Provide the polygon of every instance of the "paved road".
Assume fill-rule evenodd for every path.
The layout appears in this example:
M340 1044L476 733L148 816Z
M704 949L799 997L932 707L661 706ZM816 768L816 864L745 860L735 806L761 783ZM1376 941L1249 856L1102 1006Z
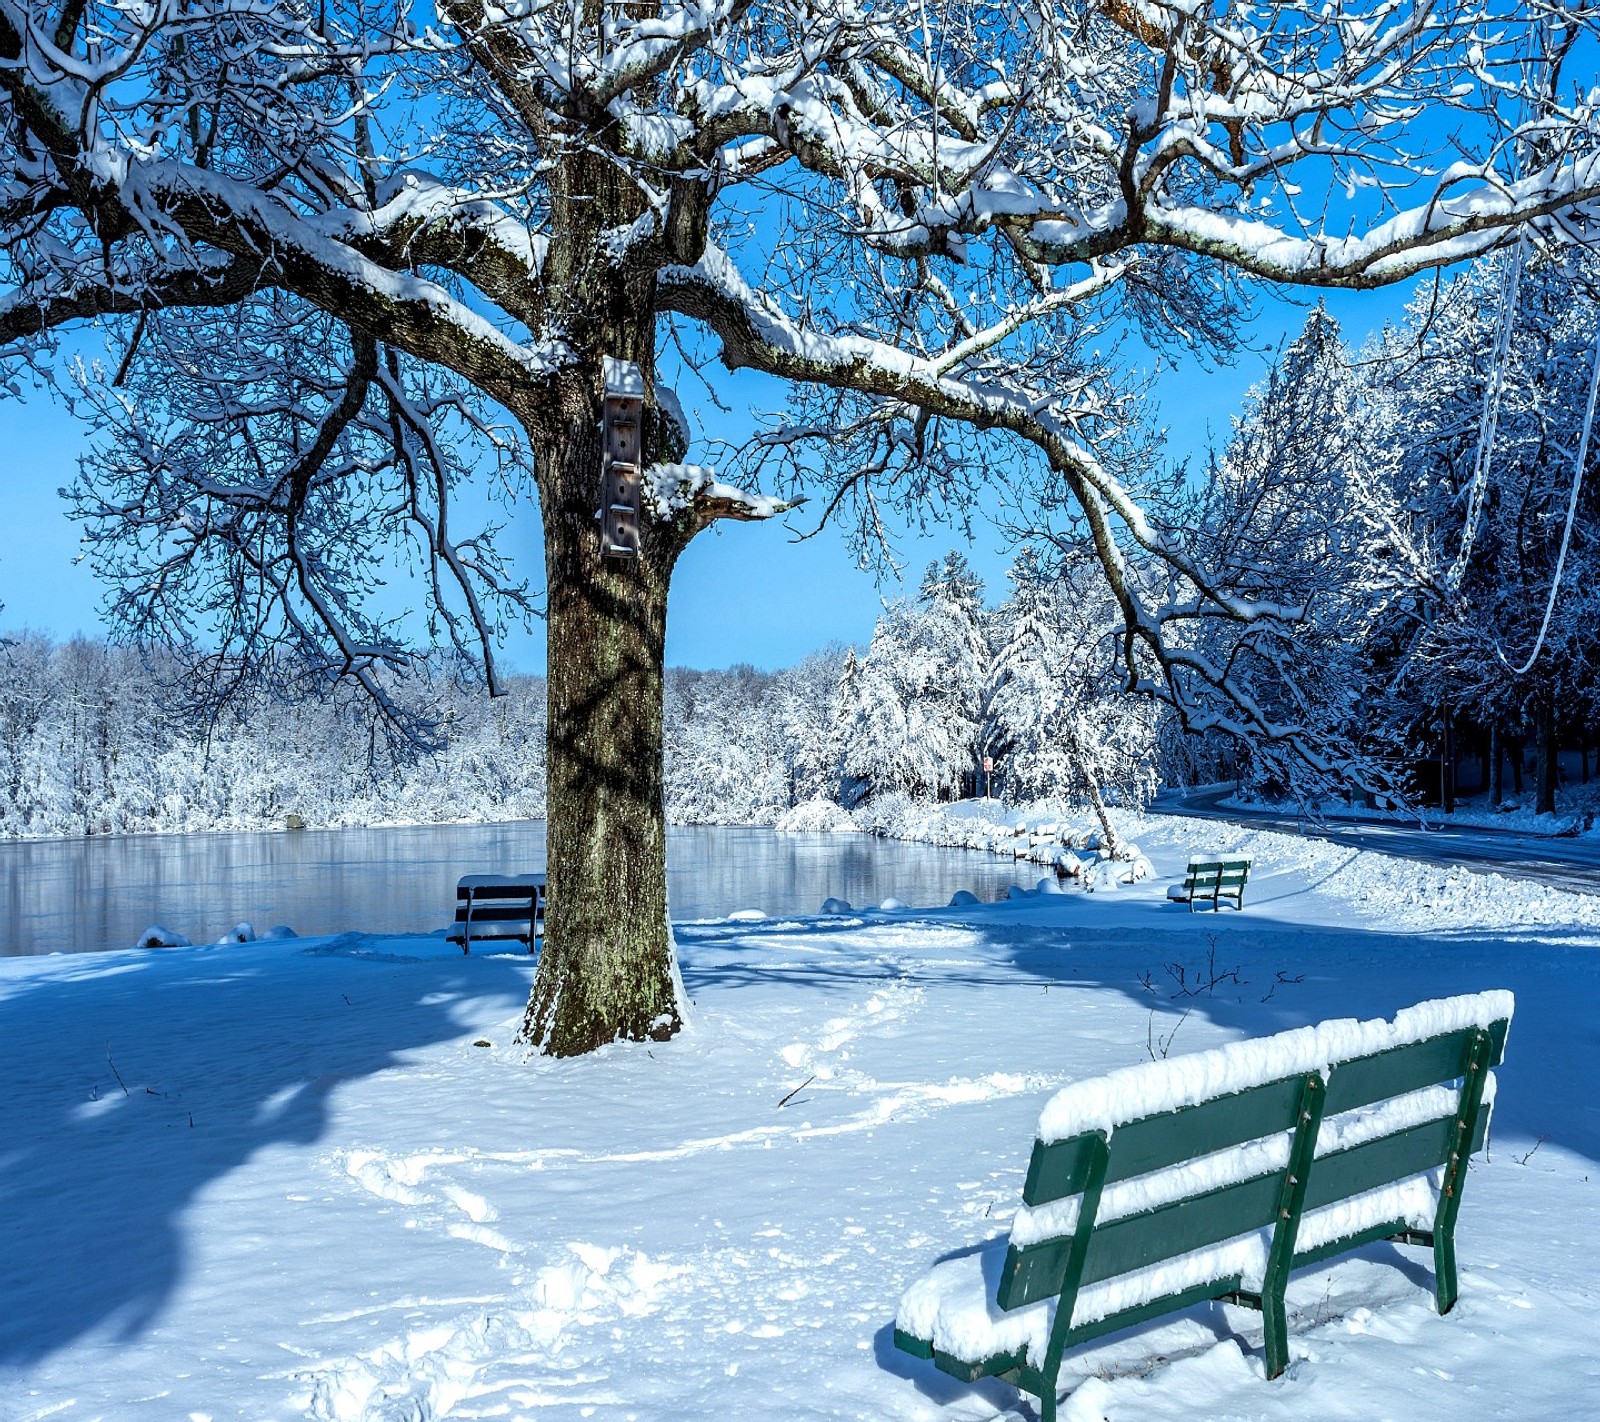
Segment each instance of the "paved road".
M1600 894L1600 839L1543 836L1489 828L1425 828L1330 816L1319 825L1277 812L1220 808L1219 802L1233 792L1228 788L1164 793L1151 810L1293 834L1305 834L1357 848L1372 850L1445 867L1458 865L1479 872L1495 872L1585 893Z

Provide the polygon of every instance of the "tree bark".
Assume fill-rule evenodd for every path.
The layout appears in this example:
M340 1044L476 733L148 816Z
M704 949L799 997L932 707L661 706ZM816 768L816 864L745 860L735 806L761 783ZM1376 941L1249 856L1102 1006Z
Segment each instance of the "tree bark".
M1557 754L1555 716L1553 701L1544 698L1538 706L1536 740L1536 813L1554 813L1557 778Z
M1503 769L1504 751L1500 729L1498 723L1491 723L1489 731L1489 771L1488 784L1491 806L1497 808L1502 804L1504 792L1504 782Z
M1086 792L1102 830L1104 847L1111 860L1116 861L1122 858L1122 845L1104 800L1092 760L1085 752L1074 719L1070 715L1064 718L1064 739L1080 783Z
M601 456L599 390L573 390L556 434L539 442L548 596L548 895L544 945L519 1040L555 1056L578 1055L615 1040L665 1040L682 1026L666 900L666 829L663 786L663 682L668 583L684 538L678 525L643 523L640 557L626 561L602 557L599 519Z
M1452 708L1448 705L1444 708L1441 756L1441 804L1444 814L1453 814L1455 809L1456 758Z

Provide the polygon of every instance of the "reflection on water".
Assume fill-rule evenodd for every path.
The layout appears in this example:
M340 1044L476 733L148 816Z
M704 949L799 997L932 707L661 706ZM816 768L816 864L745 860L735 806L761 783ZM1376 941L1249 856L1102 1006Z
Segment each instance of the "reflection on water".
M202 942L212 941L239 921L250 921L258 932L281 922L305 936L354 929L373 932L429 932L450 922L456 879L470 872L523 872L544 868L544 823L529 822L486 826L429 826L349 830L120 837L0 844L0 956L124 948L155 923ZM778 835L762 828L694 827L669 831L669 896L674 919L712 918L750 907L777 914L814 913L830 895L862 907L892 896L914 906L943 905L957 889L968 888L984 899L1003 897L1010 884L1035 882L1041 870L985 854L933 848L855 835Z

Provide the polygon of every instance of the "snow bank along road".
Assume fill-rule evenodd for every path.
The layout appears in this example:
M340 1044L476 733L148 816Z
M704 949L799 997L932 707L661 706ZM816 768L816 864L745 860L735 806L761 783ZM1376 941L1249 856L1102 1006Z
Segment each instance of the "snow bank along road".
M1600 839L1529 834L1486 827L1442 827L1430 829L1331 816L1317 824L1275 811L1221 808L1219 803L1233 793L1231 788L1212 788L1163 794L1156 808L1162 813L1320 838L1336 844L1390 854L1441 867L1460 865L1476 872L1491 872L1590 894L1600 894Z
M1472 1169L1461 1213L1462 1302L1436 1317L1427 1254L1383 1245L1293 1281L1289 1372L1267 1383L1256 1316L1213 1305L1069 1358L1063 1422L1176 1422L1204 1418L1561 1422L1599 1415L1600 1105L1592 1089L1600 976L1600 900L1263 832L1242 836L1257 866L1244 913L1190 914L1161 900L1193 844L1193 823L1150 819L1138 831L1159 877L1128 889L1033 897L969 909L681 924L677 930L695 1021L677 1041L566 1062L526 1060L511 1045L532 970L526 954L462 956L436 938L375 935L0 962L0 1302L0 1417L9 1422L456 1422L460 1419L675 1422L758 1416L784 1422L969 1422L1034 1416L1004 1384L962 1385L892 1348L890 1323L901 1292L936 1260L1008 1230L1042 1104L1067 1081L1332 1017L1378 1017L1428 997L1508 987L1518 998L1489 1152Z

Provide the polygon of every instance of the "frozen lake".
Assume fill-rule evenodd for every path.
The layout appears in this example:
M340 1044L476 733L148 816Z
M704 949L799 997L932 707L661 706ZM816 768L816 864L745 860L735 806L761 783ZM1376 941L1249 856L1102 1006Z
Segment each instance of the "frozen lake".
M453 916L455 883L464 873L537 871L545 866L544 822L512 824L119 837L0 844L0 957L130 947L147 926L158 923L198 942L214 941L240 920L260 930L286 923L302 936L342 931L413 932L443 928ZM669 892L672 917L679 920L718 917L754 907L774 915L816 912L830 895L861 907L894 896L913 906L944 905L957 889L968 888L984 900L1003 897L1010 884L1034 884L1042 870L983 853L933 848L859 835L779 835L761 828L700 827L669 830Z

